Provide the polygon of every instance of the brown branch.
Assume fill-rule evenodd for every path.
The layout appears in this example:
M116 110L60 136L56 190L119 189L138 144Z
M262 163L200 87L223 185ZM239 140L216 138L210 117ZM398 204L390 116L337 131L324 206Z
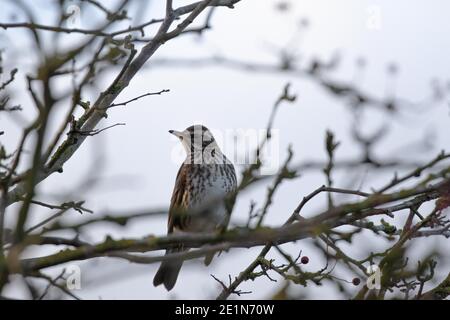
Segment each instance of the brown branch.
M0 27L6 30L12 28L24 28L36 31L37 30L47 31L61 33L65 33L69 34L74 33L88 35L93 35L99 37L112 37L126 33L135 31L139 31L143 32L143 29L148 26L156 23L160 23L164 21L164 19L153 19L149 21L139 25L116 31L112 32L107 32L101 31L105 28L91 29L69 28L54 26L43 25L41 24L29 22L15 23L0 23Z
M123 126L127 124L123 123L117 123L112 125L111 125L101 129L83 130L79 130L73 129L67 133L70 135L71 134L77 134L83 136L93 136L99 134L104 131L117 126Z
M420 300L443 300L447 298L450 294L450 272L446 277L439 285L432 289L424 293L420 296Z
M283 226L284 232L291 228L296 228L301 229L311 223L323 224L320 229L317 224L314 230L314 235L316 235L318 229L328 230L341 225L350 224L354 221L364 218L365 215L383 214L400 210L434 199L438 197L438 193L434 193L430 195L426 194L422 197L418 197L405 203L388 208L382 209L369 210L363 214L359 213L365 208L373 208L381 203L374 203L366 207L368 203L377 199L375 202L382 200L374 196L368 197L366 201L359 204L366 203L363 207L348 205L344 205L330 209L323 213L313 218L307 219L301 218L299 214L305 205L317 195L328 189L332 192L333 188L330 189L325 186L322 186L303 198L303 199ZM236 289L243 281L247 280L248 276L259 264L259 260L265 256L271 249L273 243L268 243L262 250L258 256L236 279L230 286L230 291L223 290L216 298L220 300L225 299L230 295L231 291ZM357 218L353 216L343 218L339 220L332 219L331 216L337 216L352 212L359 212ZM334 191L357 194L364 196L368 196L368 194L357 191L353 191L342 189L338 189ZM447 182L443 181L432 190L440 190ZM335 222L330 224L324 222L329 218ZM300 218L302 223L291 224ZM275 243L283 243L278 238ZM413 194L418 190L411 189ZM301 231L297 230L298 236Z
M443 151L441 151L440 154L429 162L416 168L409 173L399 178L399 177L395 176L390 183L381 188L376 191L378 193L382 193L401 183L406 181L414 177L420 177L423 171L430 168L434 166L438 163L446 159L450 159L450 154L447 154Z

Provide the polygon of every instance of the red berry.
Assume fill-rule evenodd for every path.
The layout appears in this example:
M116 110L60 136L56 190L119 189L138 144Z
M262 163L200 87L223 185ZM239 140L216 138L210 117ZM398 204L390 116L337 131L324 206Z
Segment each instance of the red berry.
M309 258L307 256L303 256L302 258L301 256L301 263L304 264L308 264L309 262Z
M353 285L358 286L361 282L362 281L358 278L354 278L352 281Z

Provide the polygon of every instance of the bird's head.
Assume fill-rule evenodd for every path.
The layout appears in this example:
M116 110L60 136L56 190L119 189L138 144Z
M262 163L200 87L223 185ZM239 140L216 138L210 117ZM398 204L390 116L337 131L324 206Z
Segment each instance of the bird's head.
M177 137L181 142L188 156L193 156L197 157L201 156L202 161L210 160L215 158L218 159L222 154L219 147L216 142L213 135L208 128L202 125L193 125L182 131L169 130L169 132ZM216 162L217 160L213 161Z

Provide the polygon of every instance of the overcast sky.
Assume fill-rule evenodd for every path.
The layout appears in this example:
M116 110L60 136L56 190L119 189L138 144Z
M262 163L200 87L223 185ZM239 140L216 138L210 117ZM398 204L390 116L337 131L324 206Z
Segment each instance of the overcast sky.
M39 186L39 195L51 199L68 193L75 200L86 199L86 206L98 213L109 211L125 214L136 210L168 207L176 174L181 161L178 143L167 131L171 129L181 130L195 123L204 124L218 133L234 132L238 129L264 130L274 101L287 81L298 98L294 104L282 104L273 127L278 130L276 157L281 163L285 158L287 146L292 143L295 155L293 163L314 159L325 159L324 138L326 129L331 129L342 143L338 150L337 158L347 158L358 155L349 134L351 117L346 108L315 83L287 74L254 73L213 66L201 68L165 67L153 66L150 59L147 68L141 70L117 100L123 101L147 92L170 88L170 93L139 100L127 106L113 109L101 127L120 122L127 124L90 138L64 166L64 174L53 175ZM381 97L395 89L395 95L419 101L429 94L432 79L448 80L450 67L449 18L450 2L442 0L388 1L336 0L290 1L289 11L278 11L275 6L282 1L242 0L233 11L224 7L215 11L211 28L201 39L194 35L187 35L166 43L152 59L169 58L201 58L218 54L243 60L276 64L277 49L289 43L296 48L305 63L316 57L327 60L339 53L341 65L333 74L339 79L350 81L354 78L365 91ZM152 281L157 265L135 265L118 260L99 259L94 263L79 263L83 271L83 289L76 293L83 298L123 299L212 298L221 290L210 274L226 281L228 275L237 276L256 256L261 248L233 250L216 258L208 269L198 261L185 264L174 289L169 295L163 287L153 288ZM419 113L403 111L391 124L388 138L377 148L378 154L416 160L431 159L438 151L450 145L448 104L442 103ZM283 184L268 215L267 224L276 225L286 220L303 196L324 183L323 173L317 172ZM139 220L124 229L107 225L97 226L89 230L89 241L102 241L106 235L136 237L152 234L163 235L166 231L166 217ZM245 222L250 201L263 202L265 187L260 187L241 196L233 214L232 223L238 224ZM264 276L255 281L242 283L240 289L254 292L246 298L269 298L283 283L275 284ZM294 254L301 250L312 259L306 270L313 271L325 264L322 257L313 255L314 249L307 240L286 246ZM12 148L20 131L16 122L9 118L0 118L0 128L8 132L1 141ZM424 132L433 133L435 149L425 151L398 149L403 145L420 140ZM143 16L143 20L160 17L164 14L163 1L153 1ZM382 112L369 112L364 119L364 128L371 132L386 114ZM311 287L312 298L338 298L336 290ZM99 183L74 195L70 192L94 174L100 177ZM18 91L15 97L24 107L24 116L28 118L33 114L25 93ZM28 52L18 59L21 78L30 70ZM18 31L12 47L17 51L26 50L24 33ZM306 209L305 215L313 215L325 207L325 202L317 201ZM397 63L399 72L395 82L387 77L388 65ZM14 282L6 289L9 295L22 295L21 283ZM114 70L104 76L98 86L103 91L118 70ZM365 242L363 236L360 248L355 253L384 245ZM365 72L358 73L355 62L363 57L366 62ZM348 180L348 174L338 173L335 180L336 187ZM37 221L50 212L34 207L34 217ZM309 27L299 34L297 29L303 19L309 20ZM89 15L81 13L80 26L89 25ZM232 135L226 135L221 144L232 145ZM68 36L67 45L79 40L77 36ZM71 211L69 219L79 220L79 214ZM373 185L370 179L361 189L369 190ZM41 9L43 17L49 17L49 8ZM0 17L4 20L11 12L5 11ZM388 171L387 179L394 173Z

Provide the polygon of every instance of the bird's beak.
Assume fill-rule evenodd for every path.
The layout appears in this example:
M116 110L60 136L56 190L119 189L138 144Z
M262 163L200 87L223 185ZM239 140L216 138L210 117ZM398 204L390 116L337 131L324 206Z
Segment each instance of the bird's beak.
M169 130L169 133L174 135L179 138L182 138L183 137L183 133L175 130Z

